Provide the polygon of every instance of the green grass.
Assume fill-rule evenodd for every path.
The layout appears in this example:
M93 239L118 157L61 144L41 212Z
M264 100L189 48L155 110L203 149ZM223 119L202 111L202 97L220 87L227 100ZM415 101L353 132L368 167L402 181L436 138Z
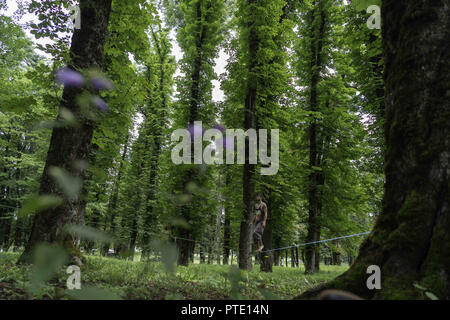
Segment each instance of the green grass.
M321 272L317 274L304 276L302 267L296 268L274 267L273 273L265 273L259 272L259 265L254 266L254 271L238 271L235 264L232 270L229 266L221 265L193 264L187 267L177 267L176 272L172 274L166 272L162 264L158 262L134 262L96 256L87 256L87 263L82 267L81 274L82 290L66 290L67 275L64 270L59 270L57 275L50 281L39 287L39 290L33 290L33 267L15 266L19 253L0 253L0 299L69 299L73 298L94 299L199 299L290 299L308 289L334 278L344 272L349 266L321 266Z

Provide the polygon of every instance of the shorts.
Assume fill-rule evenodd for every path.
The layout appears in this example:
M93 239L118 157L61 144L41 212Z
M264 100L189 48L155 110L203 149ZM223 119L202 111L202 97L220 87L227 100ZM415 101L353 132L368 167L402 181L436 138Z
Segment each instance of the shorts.
M262 240L264 230L263 223L262 221L259 221L255 226L254 230L253 235L254 242L257 242Z

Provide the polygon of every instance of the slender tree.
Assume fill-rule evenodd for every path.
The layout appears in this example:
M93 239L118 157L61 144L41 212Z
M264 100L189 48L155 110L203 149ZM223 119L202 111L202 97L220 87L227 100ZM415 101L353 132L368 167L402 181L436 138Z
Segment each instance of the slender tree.
M184 53L181 63L181 70L185 75L177 84L180 99L176 122L177 127L191 128L191 150L194 151L194 138L202 138L202 133L197 131L201 128L194 127L196 121L202 121L204 126L212 125L215 115L212 99L212 88L211 81L216 77L213 69L214 61L218 54L220 44L222 40L222 28L221 23L224 19L224 2L219 0L184 0L178 5L183 18L178 22L180 26L177 31L177 39ZM174 184L173 189L176 193L186 195L190 200L175 208L175 215L188 223L188 227L175 226L172 231L177 237L177 244L179 249L178 264L187 265L193 249L192 243L200 235L202 228L202 222L209 220L207 193L201 190L211 183L211 169L197 164L188 165L184 164L174 170ZM194 152L191 152L191 163L194 163Z
M317 120L313 116L309 128L309 168L310 172L309 177L308 204L308 231L307 242L312 242L320 240L320 218L322 206L322 198L320 192L324 182L323 172L320 168L321 164L320 162L321 156L319 148L322 141L319 141ZM313 1L313 8L309 15L311 35L310 38L310 66L311 74L310 83L309 106L311 112L316 112L319 110L318 103L318 87L323 66L324 55L323 49L327 20L326 11L326 0ZM314 273L318 271L319 261L319 251L316 245L306 247L305 273Z

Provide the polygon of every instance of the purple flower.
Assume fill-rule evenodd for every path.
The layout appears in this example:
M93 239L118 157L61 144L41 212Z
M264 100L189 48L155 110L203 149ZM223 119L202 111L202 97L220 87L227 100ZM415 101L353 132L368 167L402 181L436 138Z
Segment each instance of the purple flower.
M97 76L96 76L92 78L92 82L93 86L96 90L100 90L104 89L109 90L113 88L113 86L112 82L108 79L103 77Z
M56 72L56 79L59 84L70 87L79 87L83 85L85 80L83 76L78 72L75 71L69 68L65 67L60 69Z
M192 139L198 137L202 138L203 136L204 130L202 126L199 126L191 124L188 127L188 131L190 132L191 138Z
M104 100L97 96L96 95L93 99L93 103L96 105L99 110L105 112L109 112L109 108L107 104Z
M216 124L214 127L214 129L216 129L223 133L225 132L225 127L219 124Z

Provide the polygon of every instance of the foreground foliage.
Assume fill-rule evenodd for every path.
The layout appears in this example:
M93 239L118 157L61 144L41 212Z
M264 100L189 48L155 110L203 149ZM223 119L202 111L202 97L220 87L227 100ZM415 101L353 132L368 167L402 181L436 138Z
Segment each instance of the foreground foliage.
M232 267L225 265L191 264L187 267L179 266L174 274L167 273L160 262L134 262L96 256L87 256L86 263L81 272L82 290L66 290L66 281L68 277L64 269L60 271L57 278L48 282L37 291L32 291L33 270L31 266L16 266L19 253L0 253L0 299L150 299L289 299L305 291L334 278L342 273L347 269L347 265L337 266L325 266L321 268L321 272L314 275L304 275L303 266L297 268L273 267L274 273L265 273L259 272L259 266L255 266L254 270L239 272L234 264Z

